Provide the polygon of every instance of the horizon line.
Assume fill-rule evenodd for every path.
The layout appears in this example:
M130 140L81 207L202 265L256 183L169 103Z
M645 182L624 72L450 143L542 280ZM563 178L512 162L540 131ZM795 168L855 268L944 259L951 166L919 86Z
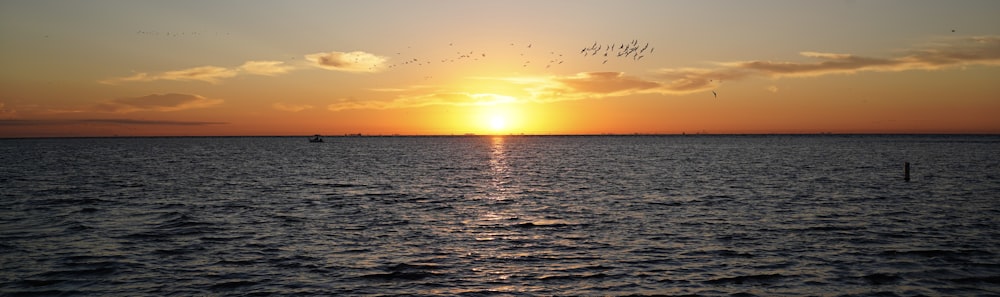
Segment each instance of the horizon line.
M332 138L367 137L380 137L570 137L631 136L1000 136L1000 133L987 133L971 132L967 133L957 132L944 133L940 132L909 132L905 133L877 132L866 133L858 132L847 132L843 133L823 132L797 133L793 132L781 133L710 133L706 132L692 133L685 133L566 133L544 134L479 134L475 133L453 134L367 134L357 133L337 134L267 135L118 135L96 136L36 136L6 137L0 136L0 140L29 139L70 139L93 138L252 138L303 137L307 138L317 136Z

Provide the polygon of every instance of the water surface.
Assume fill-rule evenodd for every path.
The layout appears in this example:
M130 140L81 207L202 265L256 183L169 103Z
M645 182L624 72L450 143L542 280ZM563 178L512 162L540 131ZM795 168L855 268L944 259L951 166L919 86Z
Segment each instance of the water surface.
M454 295L484 296L611 295L800 296L804 295L967 296L1000 294L1000 137L994 136L827 135L815 136L517 136L495 137L333 137L314 144L301 137L8 139L0 143L0 295L186 296L191 295ZM903 162L911 162L912 181L903 182Z

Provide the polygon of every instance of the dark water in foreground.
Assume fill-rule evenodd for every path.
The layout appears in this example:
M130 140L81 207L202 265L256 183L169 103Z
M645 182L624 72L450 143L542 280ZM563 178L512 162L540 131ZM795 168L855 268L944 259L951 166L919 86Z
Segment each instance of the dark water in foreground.
M326 143L309 143L303 138L0 139L0 295L188 296L193 295L435 295L454 296L616 295L799 296L803 295L964 296L1000 295L1000 136L824 136L357 137L328 138ZM904 161L912 163L912 181L902 182Z

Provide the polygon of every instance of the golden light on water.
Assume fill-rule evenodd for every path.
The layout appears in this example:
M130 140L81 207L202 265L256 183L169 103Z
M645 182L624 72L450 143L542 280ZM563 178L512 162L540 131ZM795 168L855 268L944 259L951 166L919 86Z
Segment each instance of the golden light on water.
M509 193L508 185L510 177L510 167L507 161L507 155L504 142L504 137L500 136L493 136L492 141L490 159L489 163L490 167L491 187L492 197L497 200L506 200Z

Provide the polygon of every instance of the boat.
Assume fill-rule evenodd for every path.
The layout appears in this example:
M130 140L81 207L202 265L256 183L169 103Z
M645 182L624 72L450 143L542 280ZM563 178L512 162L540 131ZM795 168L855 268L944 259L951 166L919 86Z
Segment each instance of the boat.
M315 137L309 139L309 142L314 143L318 143L323 142L323 140L319 134L317 134L313 136Z

